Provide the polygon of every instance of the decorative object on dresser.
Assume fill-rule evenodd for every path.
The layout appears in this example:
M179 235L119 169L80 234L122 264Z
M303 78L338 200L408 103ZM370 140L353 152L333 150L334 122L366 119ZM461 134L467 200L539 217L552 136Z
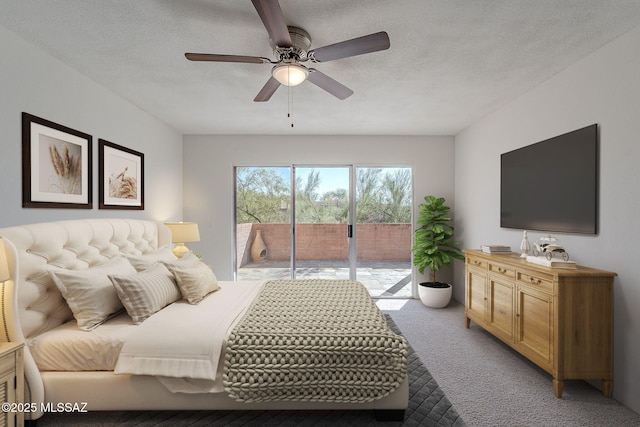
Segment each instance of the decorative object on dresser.
M172 236L172 242L177 244L173 251L174 254L179 258L190 251L185 245L185 243L198 242L200 239L198 224L194 222L170 222L164 224L170 229Z
M560 240L551 236L544 236L534 243L533 251L533 255L537 257L538 255L543 254L547 260L551 260L556 254L560 257L565 261L569 261L569 255L562 244Z
M576 269L577 267L576 262L572 261L560 259L548 259L547 257L537 256L528 256L525 258L527 262L551 268L555 268Z
M486 253L511 253L511 247L507 245L481 245L481 250Z
M573 269L554 269L528 263L517 254L505 255L486 254L476 250L466 250L465 273L466 278L465 311L467 328L472 320L553 376L554 396L561 398L565 379L600 379L604 396L611 397L613 388L613 283L616 273L580 266Z
M430 270L430 282L420 282L418 288L420 299L424 305L434 308L442 308L449 304L452 294L452 284L436 282L436 272L444 267L448 267L454 259L465 260L458 246L459 242L452 240L454 235L454 228L451 224L452 219L449 215L450 208L444 204L446 199L429 195L424 198L424 203L420 204L417 222L418 228L414 231L415 242L411 249L413 256L413 264L417 266L422 275L428 266Z
M525 229L523 232L523 238L521 242L520 248L521 250L521 258L526 258L528 255L531 248L528 238L527 232Z

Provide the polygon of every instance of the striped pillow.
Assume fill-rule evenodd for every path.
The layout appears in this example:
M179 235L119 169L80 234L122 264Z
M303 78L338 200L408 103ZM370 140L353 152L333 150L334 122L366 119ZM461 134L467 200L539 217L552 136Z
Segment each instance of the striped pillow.
M187 300L189 304L197 304L206 296L211 293L220 289L217 279L213 272L207 265L199 260L196 264L189 268L170 268L173 273L183 297Z
M77 321L78 328L85 331L90 331L101 324L116 313L122 310L123 306L108 276L113 275L123 276L137 273L134 268L125 257L116 257L101 265L81 270L70 270L56 269L48 272L67 303Z
M123 305L135 324L139 324L156 312L168 305L182 298L181 293L175 282L173 275L163 264L157 264L156 265L142 272L128 276L124 276L110 275L109 277L114 286Z

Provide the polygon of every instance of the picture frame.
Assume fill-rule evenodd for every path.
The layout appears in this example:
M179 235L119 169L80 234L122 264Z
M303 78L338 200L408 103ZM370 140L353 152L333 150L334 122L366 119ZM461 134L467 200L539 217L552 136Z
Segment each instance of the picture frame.
M99 209L144 210L144 154L103 139L99 139Z
M93 209L92 191L92 136L88 134L31 114L22 112L22 208L54 208Z

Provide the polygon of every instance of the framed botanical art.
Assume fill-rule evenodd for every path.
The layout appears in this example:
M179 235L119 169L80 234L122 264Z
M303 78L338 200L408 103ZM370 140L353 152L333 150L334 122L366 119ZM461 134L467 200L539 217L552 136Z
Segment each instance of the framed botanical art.
M30 114L22 112L22 178L23 207L32 208L65 208L92 209L92 136L87 134Z
M144 210L144 154L99 138L99 209L131 209Z

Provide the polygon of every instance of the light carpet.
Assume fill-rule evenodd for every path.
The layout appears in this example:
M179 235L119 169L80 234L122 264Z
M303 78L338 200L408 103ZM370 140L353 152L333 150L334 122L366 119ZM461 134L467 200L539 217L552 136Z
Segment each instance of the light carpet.
M525 427L552 426L575 427L592 427L610 426L623 427L640 426L640 415L612 399L604 397L599 390L589 383L581 380L566 380L562 399L554 397L551 375L539 368L473 322L468 330L465 325L464 306L454 301L445 309L429 309L416 300L386 300L378 303L385 313L390 314L463 419L469 426L488 427L511 426ZM614 379L614 398L616 384Z

